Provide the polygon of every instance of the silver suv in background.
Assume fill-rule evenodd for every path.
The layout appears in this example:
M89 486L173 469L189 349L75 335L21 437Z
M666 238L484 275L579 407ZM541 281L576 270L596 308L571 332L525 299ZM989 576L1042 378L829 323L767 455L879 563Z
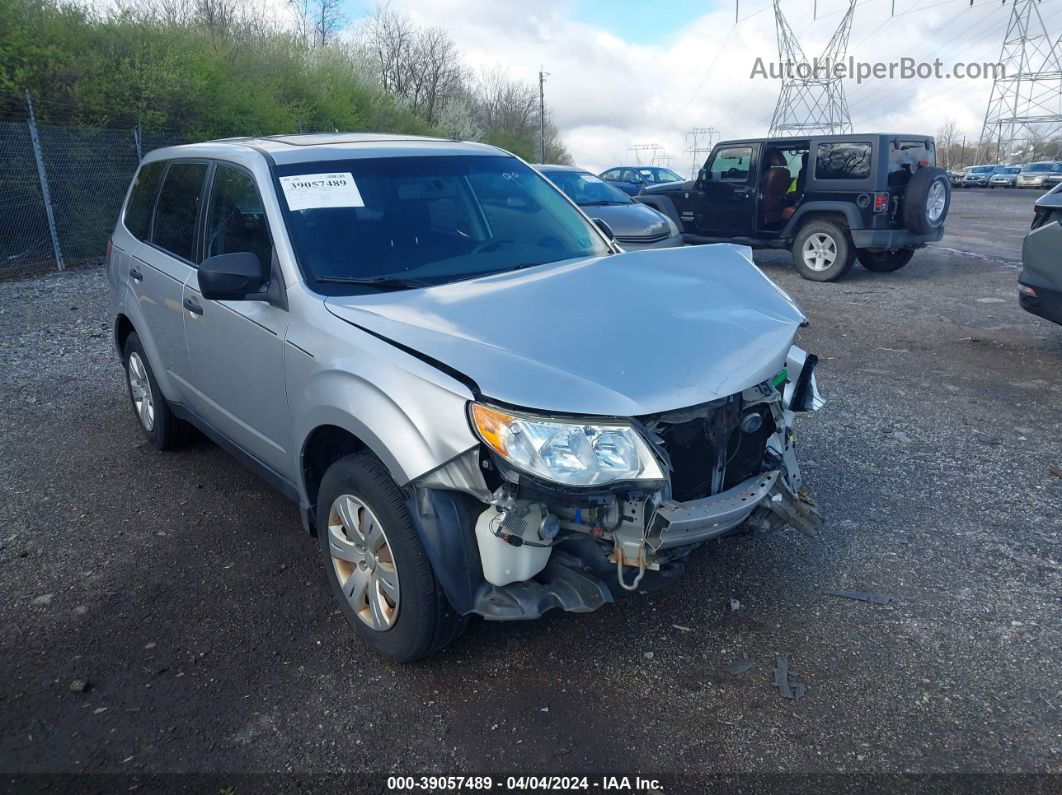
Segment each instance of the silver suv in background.
M587 613L626 591L645 591L674 579L689 554L706 541L738 530L789 524L810 533L821 520L800 479L793 426L796 413L819 408L812 356L793 344L805 315L752 264L750 249L728 245L624 253L562 193L520 159L488 145L368 134L336 134L228 140L156 150L144 158L110 242L107 268L114 333L136 418L150 443L161 450L179 445L190 425L197 427L299 504L304 524L318 538L326 576L346 618L365 641L388 658L410 662L457 638L473 613L495 620L532 619L553 608Z

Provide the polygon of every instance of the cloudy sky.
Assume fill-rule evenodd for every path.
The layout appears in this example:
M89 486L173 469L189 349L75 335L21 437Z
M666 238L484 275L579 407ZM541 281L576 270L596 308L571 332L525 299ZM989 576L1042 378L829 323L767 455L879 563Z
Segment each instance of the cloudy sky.
M534 82L541 66L548 72L547 102L577 164L596 170L632 161L631 145L657 143L673 156L672 168L687 175L692 167L685 131L693 127L715 127L725 138L765 134L778 94L778 81L749 77L757 58L778 60L771 0L744 0L736 26L734 0L469 0L390 0L393 8L406 12L420 22L447 29L473 70L503 64L511 76ZM848 53L863 62L891 61L906 56L925 61L941 58L947 70L955 62L996 62L998 58L1011 6L991 0L923 0L895 0L895 17L890 16L892 0L859 0ZM855 129L935 133L944 121L952 118L975 141L991 90L991 79L848 81L846 89ZM847 0L817 0L818 18L814 20L814 0L782 0L782 6L808 57L821 53L847 7ZM1042 0L1041 11L1054 36L1062 25L1062 0ZM373 0L348 0L348 15L354 20L371 10Z

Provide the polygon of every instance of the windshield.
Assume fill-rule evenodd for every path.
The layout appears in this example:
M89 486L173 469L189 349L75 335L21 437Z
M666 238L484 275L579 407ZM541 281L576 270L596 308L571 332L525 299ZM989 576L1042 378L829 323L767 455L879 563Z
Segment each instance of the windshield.
M970 173L977 174L982 174L991 173L997 169L993 166L979 166L973 167L970 171Z
M1021 171L1020 167L1010 167L999 170L999 174L1017 174Z
M581 206L598 206L605 205L634 204L633 200L626 194L592 174L584 172L572 171L548 171L545 175L576 203Z
M1052 164L1048 163L1033 163L1035 164L1030 164L1024 167L1024 172L1047 172L1052 170Z
M298 262L315 289L328 295L372 291L371 286L334 283L341 280L382 278L437 284L516 268L610 253L602 236L559 192L528 166L509 156L428 156L420 157L366 158L283 165L277 168L277 188Z

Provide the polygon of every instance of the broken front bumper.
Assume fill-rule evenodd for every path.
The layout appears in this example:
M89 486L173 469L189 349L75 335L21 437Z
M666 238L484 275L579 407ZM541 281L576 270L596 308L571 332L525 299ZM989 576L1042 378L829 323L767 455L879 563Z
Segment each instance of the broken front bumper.
M761 518L776 517L777 521L767 523L786 523L807 534L812 534L822 523L822 517L809 499L798 495L787 484L781 470L773 470L748 480L727 491L701 499L682 503L664 502L657 508L648 540L649 545L659 550L699 543L724 534L746 522L758 508L766 514Z

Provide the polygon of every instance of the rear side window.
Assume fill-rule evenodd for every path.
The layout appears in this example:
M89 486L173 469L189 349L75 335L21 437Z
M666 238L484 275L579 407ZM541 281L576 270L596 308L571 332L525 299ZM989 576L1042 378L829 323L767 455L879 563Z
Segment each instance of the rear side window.
M864 179L870 176L872 146L868 143L849 143L821 143L817 145L815 175L817 180L847 180Z
M166 174L156 207L153 240L154 244L186 260L195 261L195 229L201 191L207 167L204 163L172 163Z
M164 164L160 162L148 163L140 168L135 178L124 216L124 223L127 229L139 240L144 240L148 238L154 194L161 176Z
M206 224L205 257L228 253L249 252L257 255L264 268L269 268L272 254L272 245L264 210L261 200L252 177L243 171L220 165L216 168L212 184L211 197Z

